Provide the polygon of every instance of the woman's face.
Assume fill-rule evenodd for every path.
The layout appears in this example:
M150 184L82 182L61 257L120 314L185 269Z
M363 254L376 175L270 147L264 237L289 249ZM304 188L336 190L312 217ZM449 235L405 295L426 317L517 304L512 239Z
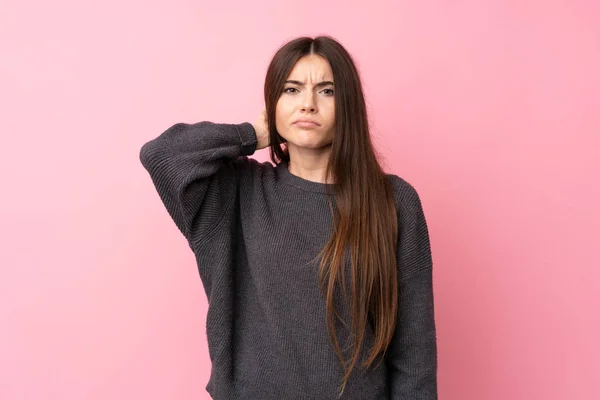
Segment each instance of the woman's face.
M323 57L316 55L307 55L298 60L287 79L276 106L276 128L279 133L287 142L288 149L294 146L309 149L321 149L332 144L335 126L335 117L333 75L328 61Z

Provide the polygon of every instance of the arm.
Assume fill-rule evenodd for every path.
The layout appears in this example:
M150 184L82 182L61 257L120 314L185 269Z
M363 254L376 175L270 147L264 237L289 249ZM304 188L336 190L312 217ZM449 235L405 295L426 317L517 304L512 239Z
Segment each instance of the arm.
M397 257L399 268L399 305L397 329L387 354L390 389L390 399L401 400L437 400L437 351L432 278L432 263L428 231L420 200L416 191L411 187L405 191L399 211L399 236Z
M237 178L236 169L248 160L246 156L255 153L257 145L257 136L253 127L250 123L236 124L217 124L210 122L202 122L194 124L185 124L181 123L174 125L155 139L145 144L140 150L140 160L150 175L161 199L180 231L189 239L194 232L198 232L202 235L209 232L234 202L237 188Z

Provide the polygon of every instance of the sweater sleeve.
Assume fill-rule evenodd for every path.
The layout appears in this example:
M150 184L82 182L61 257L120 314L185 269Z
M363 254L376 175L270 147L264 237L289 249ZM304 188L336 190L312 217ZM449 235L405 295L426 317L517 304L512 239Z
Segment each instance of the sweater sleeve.
M178 228L189 239L193 234L206 235L219 221L225 212L234 204L237 187L237 170L247 162L247 156L255 153L257 142L256 134L251 123L233 124L219 124L206 121L193 124L178 123L172 126L156 138L143 145L140 152L141 163L148 172L161 199Z
M390 400L437 400L437 351L432 278L432 260L427 225L418 194L411 186L407 186L399 208L399 233L397 258L399 267L399 304L397 328L387 353L389 377Z

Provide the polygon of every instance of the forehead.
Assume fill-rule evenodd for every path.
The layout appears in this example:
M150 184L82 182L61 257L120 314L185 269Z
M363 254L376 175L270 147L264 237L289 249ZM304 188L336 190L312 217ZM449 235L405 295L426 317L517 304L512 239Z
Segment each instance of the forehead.
M313 55L308 55L301 58L297 61L289 75L288 79L298 80L302 81L307 80L313 81L328 80L333 80L333 76L329 62L321 56L312 54Z

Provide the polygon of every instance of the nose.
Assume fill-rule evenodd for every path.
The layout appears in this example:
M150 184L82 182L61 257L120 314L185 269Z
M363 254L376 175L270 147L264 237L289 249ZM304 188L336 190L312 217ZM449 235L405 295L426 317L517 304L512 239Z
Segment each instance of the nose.
M314 98L314 94L310 91L306 91L302 99L302 104L301 111L313 113L317 111L317 107L316 102Z

